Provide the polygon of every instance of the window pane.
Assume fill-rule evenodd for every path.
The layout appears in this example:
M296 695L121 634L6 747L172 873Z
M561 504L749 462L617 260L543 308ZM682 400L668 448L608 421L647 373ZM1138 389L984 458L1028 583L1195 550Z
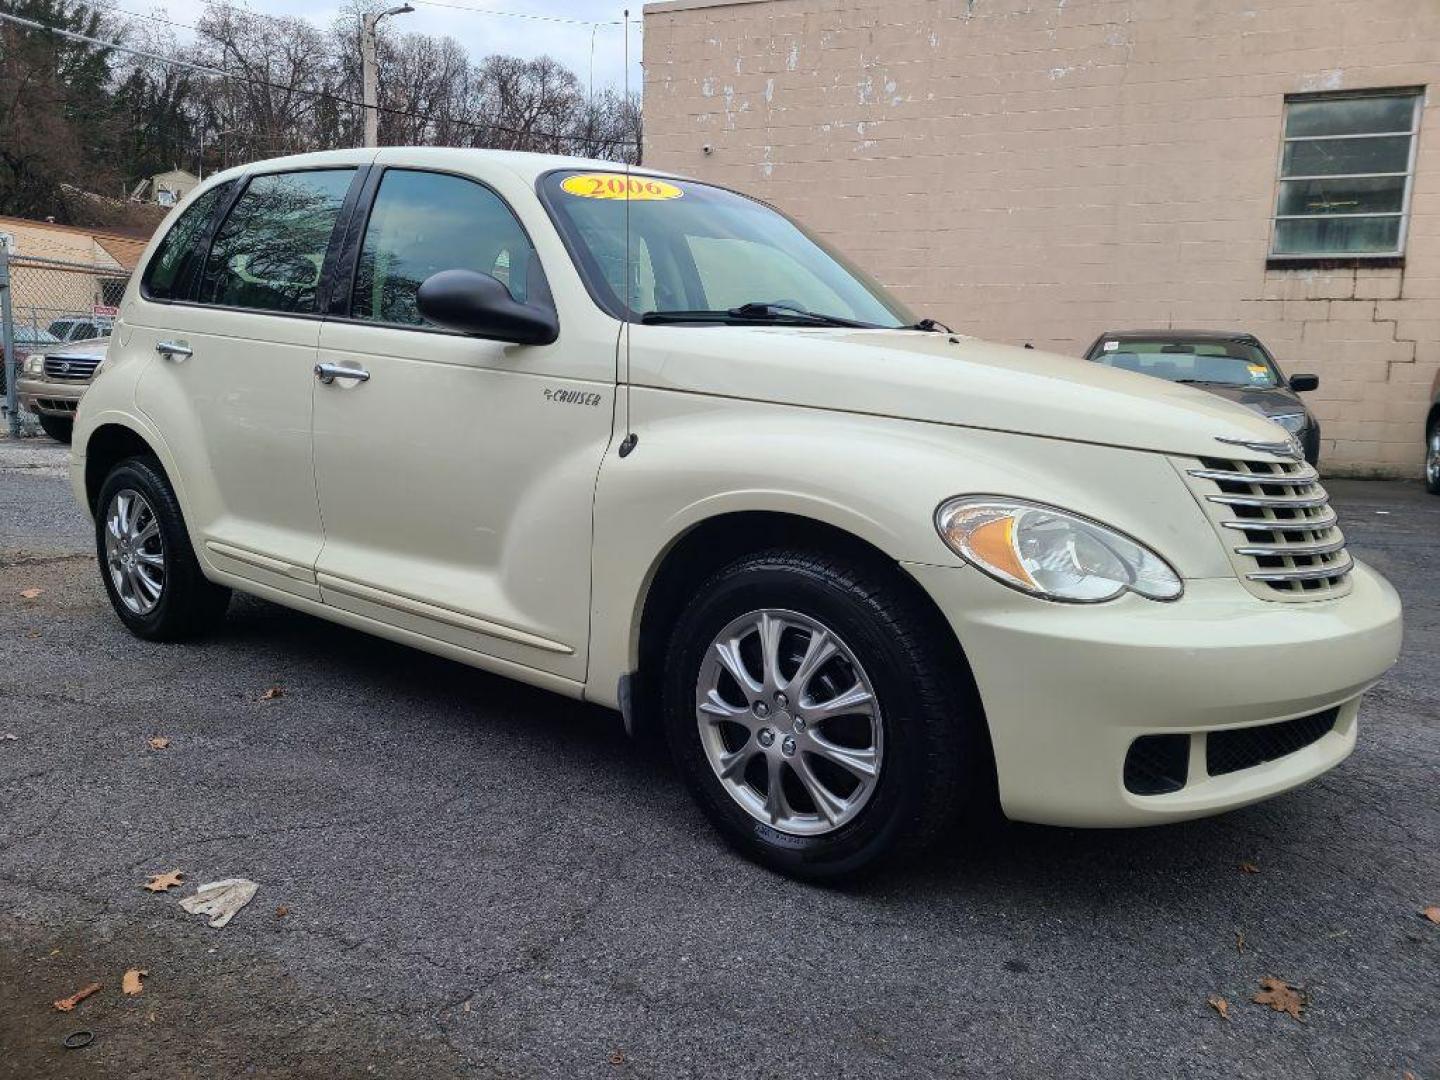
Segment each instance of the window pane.
M162 242L146 268L143 283L149 296L164 299L174 298L176 289L185 286L200 254L195 246L222 196L229 193L232 184L226 183L217 186L202 194L180 216Z
M1283 175L1292 176L1406 172L1408 167L1410 136L1290 142L1285 145Z
M1390 177L1323 179L1282 182L1277 213L1281 215L1340 214L1399 212L1403 206L1405 176Z
M1391 253L1397 251L1401 219L1397 217L1286 219L1276 221L1274 254L1306 254Z
M384 176L370 218L357 269L350 314L355 318L407 325L425 324L414 300L420 284L433 274L450 269L468 269L490 274L504 283L516 300L525 301L535 255L515 216L500 198L482 185L454 176L391 169Z
M1407 132L1412 128L1415 95L1343 99L1327 99L1289 103L1287 111L1286 137Z
M270 311L314 313L324 254L354 172L353 168L259 176L251 182L217 234L207 265L200 302Z

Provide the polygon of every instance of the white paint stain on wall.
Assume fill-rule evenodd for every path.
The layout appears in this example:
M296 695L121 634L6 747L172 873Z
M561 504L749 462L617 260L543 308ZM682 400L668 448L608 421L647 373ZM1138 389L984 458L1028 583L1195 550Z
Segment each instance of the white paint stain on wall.
M1343 89L1344 75L1343 69L1328 69L1310 75L1302 76L1300 90L1305 92L1325 91Z
M796 70L799 60L799 44L797 40L791 44L786 61L786 70L791 71Z
M774 78L767 78L763 94L765 102L769 104L773 102L774 92Z

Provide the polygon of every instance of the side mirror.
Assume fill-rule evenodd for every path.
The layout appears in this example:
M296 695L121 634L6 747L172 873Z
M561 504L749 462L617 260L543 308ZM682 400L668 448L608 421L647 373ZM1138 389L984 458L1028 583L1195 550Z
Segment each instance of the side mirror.
M554 311L516 301L503 283L491 275L467 269L451 269L434 274L420 285L416 298L418 309L423 316L437 325L469 335L519 344L536 345L548 344L558 339L558 321Z
M1319 376L1312 374L1297 374L1290 376L1288 382L1289 388L1295 392L1305 392L1317 390L1319 386Z

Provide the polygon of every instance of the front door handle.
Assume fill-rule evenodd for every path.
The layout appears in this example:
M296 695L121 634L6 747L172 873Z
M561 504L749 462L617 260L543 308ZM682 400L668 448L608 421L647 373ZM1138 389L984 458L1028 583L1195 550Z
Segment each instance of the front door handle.
M359 382L365 382L369 380L371 374L363 368L353 367L330 363L317 363L314 368L314 374L321 383L327 385L331 384L338 378L355 380Z
M169 359L179 358L188 358L193 356L193 350L185 343L175 341L163 340L156 343L155 348L157 353Z

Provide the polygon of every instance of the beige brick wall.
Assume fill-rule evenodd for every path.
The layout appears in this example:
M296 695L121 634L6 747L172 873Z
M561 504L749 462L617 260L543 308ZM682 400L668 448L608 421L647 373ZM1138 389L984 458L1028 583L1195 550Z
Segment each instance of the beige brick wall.
M1440 356L1440 0L706 0L680 0L645 7L645 163L736 187L779 205L855 257L918 310L978 336L1077 353L1104 329L1141 326L1236 327L1260 334L1290 371L1317 372L1322 388L1309 399L1324 424L1327 472L1416 476L1422 455L1422 424ZM1285 93L1427 85L1405 266L1391 269L1266 270Z

